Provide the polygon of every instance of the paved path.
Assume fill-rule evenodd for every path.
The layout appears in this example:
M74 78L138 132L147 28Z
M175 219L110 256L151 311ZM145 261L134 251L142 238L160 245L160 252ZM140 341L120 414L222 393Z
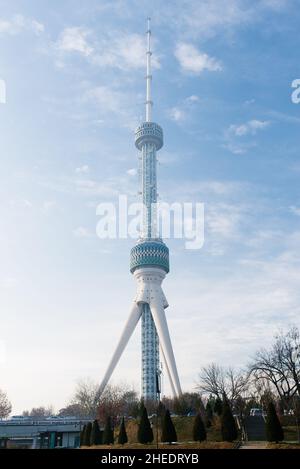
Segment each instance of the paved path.
M262 441L266 441L265 425L265 421L263 417L261 416L249 416L245 418L244 427L245 425L245 431L247 435L247 440L250 441L256 441L254 442Z
M242 444L239 449L266 449L267 447L267 442L263 441L249 441L242 443Z

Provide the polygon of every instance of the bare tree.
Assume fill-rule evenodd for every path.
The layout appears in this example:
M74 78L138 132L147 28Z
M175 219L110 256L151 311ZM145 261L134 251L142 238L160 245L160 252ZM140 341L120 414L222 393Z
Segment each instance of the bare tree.
M47 407L47 408L43 406L32 408L31 411L25 411L23 412L23 416L28 417L32 417L33 420L41 419L44 418L49 417L54 415L54 409L51 405Z
M134 414L137 415L139 407L139 403L137 393L133 390L128 388L126 384L120 385L107 385L103 393L102 394L99 402L97 415L100 421L104 423L107 417L111 417L114 425L119 421L121 416Z
M210 395L222 399L224 395L231 401L233 401L242 396L242 394L248 389L248 376L240 370L236 370L233 368L224 368L215 363L212 363L207 366L203 367L199 375L199 381L196 388L202 393L206 395Z
M97 409L99 405L99 397L97 400L98 389L98 385L89 379L78 381L73 398L72 399L68 406L77 406L78 411L80 408L81 417L90 418L95 418L97 413Z
M163 397L162 401L166 408L178 415L186 415L189 413L198 413L199 411L204 414L204 406L200 394L195 392L186 392L177 397L171 398Z
M5 418L7 418L11 412L12 408L11 402L9 401L6 393L0 389L0 419Z
M65 406L67 407L61 408L58 412L58 416L63 417L72 417L85 418L86 416L85 412L83 410L81 405L79 404L72 404L70 403Z
M249 366L249 370L252 376L258 381L264 380L269 382L282 400L287 403L296 395L300 396L300 340L299 331L296 327L292 327L287 333L281 333L275 336L274 342L269 350L264 348L257 352L252 362Z
M108 385L100 397L98 392L99 386L90 380L82 380L77 383L74 395L70 403L65 408L60 410L60 413L65 415L68 413L74 414L75 411L79 417L92 419L97 418L104 422L107 416L112 418L124 415L131 415L136 412L136 408L138 407L138 398L136 392L125 384L117 385Z

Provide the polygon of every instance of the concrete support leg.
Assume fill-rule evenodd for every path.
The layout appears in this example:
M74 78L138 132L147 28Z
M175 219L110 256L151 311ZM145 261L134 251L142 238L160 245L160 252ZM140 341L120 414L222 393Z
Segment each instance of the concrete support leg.
M163 353L166 360L167 365L167 369L169 370L177 395L179 395L182 393L178 374L174 355L170 337L167 323L163 303L163 299L162 295L156 294L153 298L150 303L150 307L156 328Z
M102 381L99 388L98 392L98 396L101 396L120 358L141 316L141 308L135 303L134 303L129 317L122 334L109 365Z

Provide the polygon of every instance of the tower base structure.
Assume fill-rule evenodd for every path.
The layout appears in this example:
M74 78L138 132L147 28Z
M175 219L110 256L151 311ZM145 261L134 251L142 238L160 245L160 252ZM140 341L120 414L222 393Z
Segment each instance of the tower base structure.
M135 269L133 273L135 279L137 283L137 291L130 314L114 353L99 389L99 396L103 392L118 362L144 311L144 306L148 305L157 332L160 349L172 390L174 396L178 396L182 393L171 341L165 313L165 309L169 306L161 286L162 282L166 275L166 271L158 266L144 266Z

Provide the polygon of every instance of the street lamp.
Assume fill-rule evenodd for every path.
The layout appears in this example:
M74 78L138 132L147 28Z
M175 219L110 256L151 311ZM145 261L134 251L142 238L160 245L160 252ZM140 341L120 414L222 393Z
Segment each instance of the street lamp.
M157 403L156 422L156 447L158 450L158 445L159 445L158 441L158 437L159 433L158 430L158 426L159 416L158 416L160 408L160 403L161 385L161 371L159 368L156 373L156 385Z

